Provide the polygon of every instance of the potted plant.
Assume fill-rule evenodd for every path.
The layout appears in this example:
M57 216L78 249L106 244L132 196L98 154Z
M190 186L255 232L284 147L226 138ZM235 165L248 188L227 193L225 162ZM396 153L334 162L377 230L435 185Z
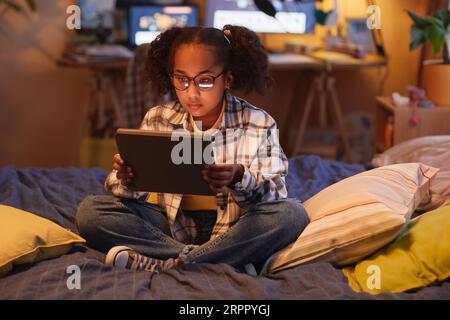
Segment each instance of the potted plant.
M450 92L449 88L450 82L450 10L442 10L436 12L430 16L426 17L420 17L413 13L408 11L409 16L413 21L410 34L410 50L414 50L425 42L431 42L433 49L435 53L443 52L443 60L435 61L428 61L424 62L424 85L429 99L439 106L450 106Z

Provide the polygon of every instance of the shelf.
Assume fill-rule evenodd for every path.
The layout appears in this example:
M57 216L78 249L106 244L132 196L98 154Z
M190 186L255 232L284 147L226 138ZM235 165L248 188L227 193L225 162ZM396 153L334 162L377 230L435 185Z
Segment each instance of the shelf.
M391 146L416 137L431 135L443 135L450 134L450 107L415 108L408 106L395 106L390 97L377 97L377 101L375 125L375 146L377 152L383 152ZM410 121L412 116L416 116L418 119L418 125L411 125Z

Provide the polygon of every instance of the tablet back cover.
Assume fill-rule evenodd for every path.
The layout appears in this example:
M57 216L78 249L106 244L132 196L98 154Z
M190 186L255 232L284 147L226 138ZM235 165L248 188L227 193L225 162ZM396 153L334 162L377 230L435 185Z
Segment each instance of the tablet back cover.
M211 142L202 140L201 137L190 135L185 135L177 141L171 141L171 136L170 132L161 132L130 129L118 129L116 136L116 140L120 154L126 164L132 167L135 176L128 187L134 191L141 191L199 195L212 195L214 194L202 177L201 171L205 164L204 158L197 155L197 159L194 159L195 143L198 150L201 145L202 155L206 146ZM179 141L187 137L190 139L190 163L175 164L172 160L172 149L181 142ZM183 153L178 152L177 154L183 156ZM183 149L183 152L188 150Z

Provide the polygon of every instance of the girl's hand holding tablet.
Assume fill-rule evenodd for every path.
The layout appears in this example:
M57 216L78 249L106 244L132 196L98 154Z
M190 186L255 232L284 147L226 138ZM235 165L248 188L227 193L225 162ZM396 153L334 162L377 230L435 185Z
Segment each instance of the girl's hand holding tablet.
M114 157L113 169L117 170L117 171L116 175L122 185L127 186L131 181L134 176L133 172L131 167L125 165L125 163L121 157L120 154L115 154Z
M204 180L208 183L212 191L216 193L223 193L226 187L242 180L242 177L244 173L244 168L242 164L213 164L211 165L206 165L202 172L202 176Z

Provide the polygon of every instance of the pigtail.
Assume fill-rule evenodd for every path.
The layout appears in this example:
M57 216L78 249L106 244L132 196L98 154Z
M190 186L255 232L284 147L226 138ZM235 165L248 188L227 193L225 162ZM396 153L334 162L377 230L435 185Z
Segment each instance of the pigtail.
M231 49L231 62L229 68L233 75L233 82L232 89L242 89L247 93L253 90L262 93L273 85L273 80L269 72L269 65L267 52L256 33L244 27L230 25L226 25L223 29L225 34L227 34L230 41Z
M146 64L146 70L151 87L158 96L162 96L171 90L171 81L169 75L171 71L170 61L169 57L170 57L172 45L177 37L183 32L183 28L176 27L167 30L159 35L150 45L148 52Z

